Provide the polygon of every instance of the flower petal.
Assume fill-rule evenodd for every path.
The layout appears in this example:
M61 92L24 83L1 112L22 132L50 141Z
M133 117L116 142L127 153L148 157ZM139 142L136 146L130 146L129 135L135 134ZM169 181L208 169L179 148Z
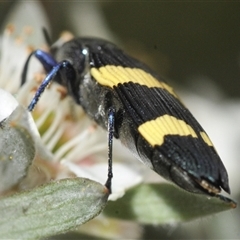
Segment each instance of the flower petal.
M15 110L18 105L19 105L16 99L8 92L2 89L0 89L0 122L4 120L5 118L9 117L11 113Z

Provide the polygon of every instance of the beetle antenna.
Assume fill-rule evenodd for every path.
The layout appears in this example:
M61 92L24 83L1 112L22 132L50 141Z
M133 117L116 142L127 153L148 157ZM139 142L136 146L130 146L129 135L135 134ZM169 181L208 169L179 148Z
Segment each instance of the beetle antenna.
M42 31L43 31L44 38L47 44L50 46L52 45L52 41L50 37L49 33L46 27L42 27Z
M35 55L35 51L33 51L28 57L24 65L24 66L21 77L21 86L25 83L27 78L27 74L29 62L32 56Z

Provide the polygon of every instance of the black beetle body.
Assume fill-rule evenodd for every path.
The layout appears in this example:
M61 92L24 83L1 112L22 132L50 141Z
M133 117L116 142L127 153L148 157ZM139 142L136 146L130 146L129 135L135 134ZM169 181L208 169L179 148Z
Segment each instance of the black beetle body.
M227 172L225 168L206 133L189 111L182 103L174 91L151 70L147 66L126 54L116 46L104 40L91 38L75 38L54 51L53 56L38 50L33 53L42 63L48 73L46 78L40 87L29 107L30 112L34 107L41 94L49 82L53 80L67 87L69 93L84 109L89 116L105 129L109 131L109 110L113 110L110 116L114 118L113 128L115 137L120 139L123 144L134 153L137 158L166 179L170 180L187 191L214 195L220 192L222 188L230 194ZM25 65L28 65L29 58Z

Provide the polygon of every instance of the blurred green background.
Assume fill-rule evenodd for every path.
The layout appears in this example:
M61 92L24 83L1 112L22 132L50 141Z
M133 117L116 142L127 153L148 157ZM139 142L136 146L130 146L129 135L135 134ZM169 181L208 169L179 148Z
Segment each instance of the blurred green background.
M167 79L174 82L178 85L186 84L190 79L206 77L220 85L227 95L233 97L240 96L240 6L240 2L232 1L186 1L182 2L176 1L97 1L104 17L109 28L127 51L146 62ZM66 9L71 2L67 1L43 1L42 2L50 21L53 39L57 39L61 31L66 29L78 34L70 22L69 18L71 17ZM14 0L13 1L0 2L0 16L3 19ZM87 1L74 1L80 3Z

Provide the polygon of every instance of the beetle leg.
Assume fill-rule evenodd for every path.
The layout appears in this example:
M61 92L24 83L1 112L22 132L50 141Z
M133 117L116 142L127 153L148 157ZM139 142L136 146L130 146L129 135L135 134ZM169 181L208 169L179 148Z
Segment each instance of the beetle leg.
M49 84L54 78L61 70L62 69L70 69L71 63L65 60L59 63L55 66L52 69L47 75L39 87L35 94L35 95L32 100L28 107L28 110L31 111L32 111L39 100L39 99L41 95Z
M58 64L54 58L48 53L41 50L35 50L29 55L25 63L22 74L21 79L21 86L26 82L28 67L31 57L34 56L40 61L44 68L47 73L51 71L53 67L57 65Z
M111 108L110 107L108 114L108 177L106 182L105 185L109 190L110 194L111 192L111 187L113 175L112 170L112 150L113 142L115 118L115 109Z

